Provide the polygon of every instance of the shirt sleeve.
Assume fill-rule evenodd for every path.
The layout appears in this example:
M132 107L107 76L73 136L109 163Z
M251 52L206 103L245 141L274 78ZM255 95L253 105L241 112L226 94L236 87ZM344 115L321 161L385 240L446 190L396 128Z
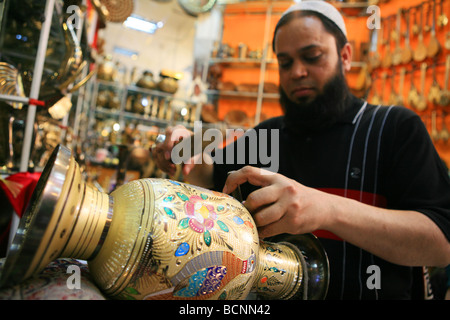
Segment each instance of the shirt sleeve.
M404 107L398 109L393 114L393 118L387 124L388 128L383 135L383 139L387 147L383 153L383 168L382 177L384 193L386 195L388 208L395 209L420 211L434 221L450 242L450 181L448 171L443 161L438 154L425 126L420 117Z

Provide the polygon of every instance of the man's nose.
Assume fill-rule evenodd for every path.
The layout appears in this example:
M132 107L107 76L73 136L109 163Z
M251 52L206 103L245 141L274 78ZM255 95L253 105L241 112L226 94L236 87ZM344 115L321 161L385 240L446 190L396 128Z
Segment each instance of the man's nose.
M292 78L302 78L307 76L307 69L305 65L305 64L298 60L296 60L293 64L293 66L291 70L291 74Z

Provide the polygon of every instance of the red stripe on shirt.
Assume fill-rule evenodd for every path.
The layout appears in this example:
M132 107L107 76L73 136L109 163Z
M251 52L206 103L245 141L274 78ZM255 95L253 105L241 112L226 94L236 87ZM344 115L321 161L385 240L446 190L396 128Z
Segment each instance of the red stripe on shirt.
M340 196L359 201L366 204L371 205L378 207L385 208L387 203L386 198L377 194L355 190L349 190L334 188L319 188L318 190L331 194ZM336 235L331 232L324 230L318 230L312 233L319 238L329 239L342 241L342 239Z

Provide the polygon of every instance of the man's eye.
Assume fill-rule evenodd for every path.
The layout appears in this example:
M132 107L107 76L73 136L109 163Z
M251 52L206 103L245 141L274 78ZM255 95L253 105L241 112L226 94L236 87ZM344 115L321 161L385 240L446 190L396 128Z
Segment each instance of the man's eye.
M290 67L292 63L291 61L279 61L279 67L284 68L282 69L286 69Z
M304 60L308 62L315 62L319 60L322 56L322 54L316 54L314 55L309 55L304 57Z

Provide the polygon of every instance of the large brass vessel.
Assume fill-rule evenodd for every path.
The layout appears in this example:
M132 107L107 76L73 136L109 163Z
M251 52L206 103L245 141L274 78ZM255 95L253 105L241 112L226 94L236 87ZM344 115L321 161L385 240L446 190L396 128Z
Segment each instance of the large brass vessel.
M89 269L97 285L107 297L117 299L246 299L250 292L263 299L325 299L328 286L328 259L318 240L313 235L305 235L281 237L275 242L267 242L260 240L252 217L242 204L231 196L184 183L166 179L140 179L122 185L110 194L102 193L84 182L77 163L70 150L62 146L57 146L43 171L27 211L22 218L5 262L0 281L2 287L20 283L44 269L49 263L60 257L87 260Z

